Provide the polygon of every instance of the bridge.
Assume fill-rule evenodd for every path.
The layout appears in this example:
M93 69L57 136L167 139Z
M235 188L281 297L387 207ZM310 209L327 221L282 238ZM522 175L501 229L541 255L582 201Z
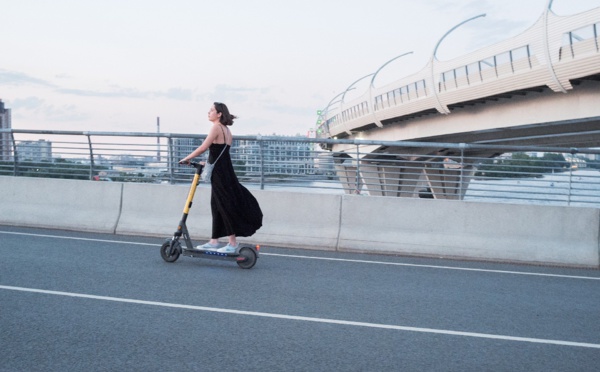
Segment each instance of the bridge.
M459 24L443 36L435 47L429 63L419 71L378 89L372 84L382 68L352 83L345 91L333 98L320 114L317 136L323 138L433 142L440 143L473 143L507 145L540 145L565 147L565 152L574 147L600 147L600 19L600 7L574 15L560 16L551 12L551 3L531 28L519 35L452 60L440 61L436 58L437 48L447 35L462 24L480 17L474 17ZM330 146L335 155L337 175L351 183L374 177L380 179L376 184L369 183L368 190L373 195L405 196L415 194L399 190L413 189L423 182L407 181L402 168L415 161L429 162L440 157L449 159L466 154L442 147L436 149L422 148L419 155L406 156L384 146L364 147L359 156L352 145ZM434 198L462 199L465 186L460 184L457 169L432 167L422 171L422 178L432 189ZM357 82L368 77L372 78L368 90L358 97L347 102L344 98ZM494 157L500 153L471 149L469 156ZM461 171L462 176L474 172L474 166L467 164Z

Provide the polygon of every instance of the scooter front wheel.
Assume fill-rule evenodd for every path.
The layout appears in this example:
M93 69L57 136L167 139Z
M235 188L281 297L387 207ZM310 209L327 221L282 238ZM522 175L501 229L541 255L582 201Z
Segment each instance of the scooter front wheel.
M258 257L257 256L256 252L252 249L245 247L240 249L238 258L237 259L237 263L240 268L245 269L249 269L253 267L256 263Z
M163 260L170 263L174 262L179 258L181 250L181 247L179 242L174 242L171 250L171 240L166 240L163 244L160 249L160 253ZM169 255L169 251L171 251L170 253Z

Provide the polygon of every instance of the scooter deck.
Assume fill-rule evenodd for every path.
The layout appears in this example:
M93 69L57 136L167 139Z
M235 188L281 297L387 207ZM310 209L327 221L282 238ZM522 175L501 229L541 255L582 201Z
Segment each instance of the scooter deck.
M183 248L182 254L187 256L196 257L208 258L207 256L218 258L234 258L240 256L238 252L232 253L222 253L215 251L208 250L192 249Z
M232 253L224 253L208 250L204 250L183 248L181 254L181 255L191 257L196 257L208 259L222 260L231 261L235 261L241 263L248 261L248 257L239 254L240 250L245 247L240 247L236 252ZM256 258L258 258L258 253L255 249L249 248L255 252Z

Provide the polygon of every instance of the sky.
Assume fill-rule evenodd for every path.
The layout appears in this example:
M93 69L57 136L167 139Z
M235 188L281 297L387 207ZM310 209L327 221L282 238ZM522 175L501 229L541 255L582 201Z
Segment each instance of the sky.
M222 0L216 1L193 0L0 0L0 98L12 112L12 128L20 129L133 132L156 132L157 117L163 133L207 133L209 126L206 113L214 101L224 102L238 118L232 128L236 135L304 135L315 126L318 111L360 77L374 72L387 61L403 53L414 52L389 64L377 77L375 86L381 86L418 71L426 65L437 42L447 30L466 19L485 13L487 17L479 18L462 26L445 39L437 53L437 59L447 60L524 32L541 16L549 0ZM552 9L557 15L569 15L600 6L600 0L553 0ZM358 84L352 93L362 94L367 87Z

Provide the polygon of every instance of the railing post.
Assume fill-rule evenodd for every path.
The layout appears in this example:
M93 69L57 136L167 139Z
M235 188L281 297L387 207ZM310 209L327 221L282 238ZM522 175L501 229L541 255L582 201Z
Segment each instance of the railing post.
M569 178L568 189L567 202L567 206L570 206L571 204L572 183L572 173L573 165L571 164L569 168Z
M14 163L13 170L13 175L16 177L18 174L18 155L16 143L14 136L14 132L11 131L10 135L11 135L12 144L13 148L13 165Z
M173 142L171 137L169 135L168 140L168 162L169 182L170 184L174 184L174 172L173 159L174 155Z
M460 181L459 188L459 196L458 200L463 200L463 192L464 172L465 165L464 160L464 148L465 144L464 143L460 143L460 164L459 183Z
M570 151L571 155L571 163L569 167L569 178L568 189L567 202L567 206L570 206L571 202L572 186L572 181L573 165L575 157L575 154L578 153L578 149L572 147Z
M89 179L92 180L93 180L94 170L94 161L93 148L91 140L91 135L89 134L87 134L88 144L90 156L90 172Z
M360 159L359 146L357 143L356 148L356 173L355 194L360 194L360 183L359 185L360 179Z
M261 137L262 136L258 136L257 139L259 147L259 151L260 169L260 190L264 190L265 183L264 172L264 162L263 141Z

